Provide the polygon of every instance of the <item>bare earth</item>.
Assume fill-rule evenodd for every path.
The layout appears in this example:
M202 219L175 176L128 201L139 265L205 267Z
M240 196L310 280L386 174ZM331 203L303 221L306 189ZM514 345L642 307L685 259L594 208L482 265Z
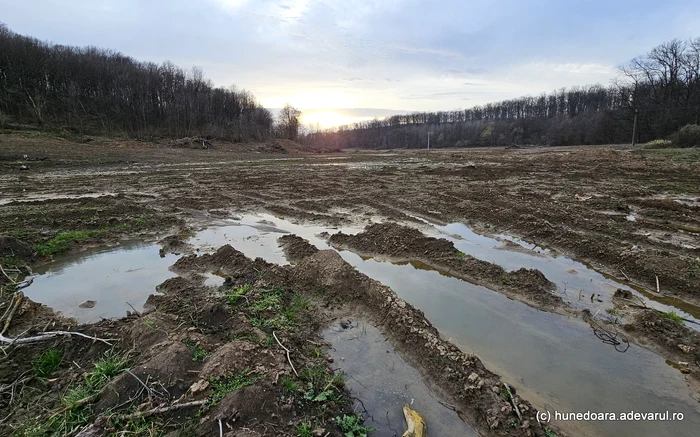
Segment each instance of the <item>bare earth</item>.
M65 250L75 251L134 237L160 241L172 251L191 228L245 212L265 212L297 222L337 226L367 224L373 221L392 221L420 228L426 220L436 223L461 222L484 234L509 234L586 263L657 298L698 308L700 295L700 157L694 148L681 152L653 151L633 152L614 147L360 152L313 155L288 144L216 144L209 150L176 149L157 144L96 139L86 144L40 135L0 135L0 253L4 265L31 266L48 258L34 250L61 232L86 231L89 235L67 242ZM206 293L198 274L224 270L236 285L254 283L254 293L276 284L311 297L319 312L310 311L303 324L283 339L299 348L299 363L322 366L325 358L316 357L306 342L333 318L339 306L350 308L382 326L408 360L435 382L436 390L484 435L546 435L542 426L511 426L512 404L498 393L498 376L485 369L477 357L466 356L441 339L420 312L391 304L391 290L346 272L347 266L329 252L317 252L302 241L287 237L281 243L298 263L293 268L265 267L233 250L190 263L183 257L177 271L183 277L165 282L163 291L177 297L173 300L155 296L153 304L165 309L146 316L165 331L174 331L190 310L199 341L237 372L257 366L255 362L245 362L225 343L231 332L269 338L271 330L245 326L245 310L225 307L213 297L206 297L207 312L197 305L195 293ZM334 246L351 248L362 254L425 262L544 310L577 314L552 293L553 286L540 272L526 269L505 274L492 264L464 258L444 240L424 238L414 229L394 225L369 229L359 236L335 235L329 240ZM263 382L235 392L204 413L198 435L214 435L218 418L229 424L231 435L292 435L302 415L314 415L330 432L333 415L346 410L340 404L319 412L311 405L238 412L234 418L221 407L279 397L277 380L288 365L284 355L271 355L266 347L253 343L237 345L255 355ZM183 382L173 391L195 401L190 385L207 379L193 376L202 371L209 377L220 377L222 370L205 361L203 367L183 358L182 333L163 337L140 334L135 324L145 324L144 317L122 321L105 321L88 329L103 336L118 333L141 350L134 372L143 377L148 367L181 360L184 367L173 370ZM652 314L640 313L620 302L620 311L633 314L626 329L633 340L675 361L686 361L692 382L697 385L698 333ZM20 310L8 332L17 336L29 327L39 330L54 317L44 308L34 306ZM129 398L139 389L138 381L123 374L112 382ZM70 338L69 356L88 358L100 355L104 349L92 344L88 353ZM444 374L444 362L431 360L430 350L419 352L427 341L446 360L462 363ZM17 363L30 361L42 348L26 348L13 352ZM13 407L4 400L2 416L27 417L27 407ZM277 416L268 427L253 420L262 411ZM25 368L17 364L1 383L20 377ZM351 299L339 291L350 284L361 294ZM104 410L118 404L101 396L97 404ZM242 434L238 426L247 422L257 434ZM56 396L42 400L45 409L53 409ZM2 293L0 311L9 305L10 294ZM169 338L162 355L151 348ZM238 326L224 315L231 310L240 320ZM260 269L270 270L269 277L254 277ZM65 378L80 378L72 368ZM420 325L426 328L419 332L407 328ZM316 296L320 286L328 295ZM211 330L199 329L209 322Z

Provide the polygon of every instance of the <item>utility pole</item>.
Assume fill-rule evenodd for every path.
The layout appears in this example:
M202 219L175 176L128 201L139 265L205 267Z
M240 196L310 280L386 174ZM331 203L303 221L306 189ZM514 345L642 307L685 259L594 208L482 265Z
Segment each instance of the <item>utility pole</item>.
M431 132L429 131L428 130L427 145L427 149L429 152L430 148L430 136Z
M632 145L632 149L634 149L636 140L636 130L637 122L638 108L635 108L634 119L633 126Z

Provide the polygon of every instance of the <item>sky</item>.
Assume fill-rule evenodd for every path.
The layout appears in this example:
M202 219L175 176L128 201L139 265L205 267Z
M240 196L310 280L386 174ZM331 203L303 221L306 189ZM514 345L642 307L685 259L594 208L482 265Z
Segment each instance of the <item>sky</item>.
M404 112L461 109L525 95L535 95L574 85L609 84L617 75L617 66L672 38L700 37L700 1L555 0L239 0L0 0L0 20L15 32L66 45L90 45L113 49L141 60L160 62L169 60L184 68L201 67L209 79L221 86L234 85L251 91L266 108L279 108L288 102L304 111L304 121L326 127Z

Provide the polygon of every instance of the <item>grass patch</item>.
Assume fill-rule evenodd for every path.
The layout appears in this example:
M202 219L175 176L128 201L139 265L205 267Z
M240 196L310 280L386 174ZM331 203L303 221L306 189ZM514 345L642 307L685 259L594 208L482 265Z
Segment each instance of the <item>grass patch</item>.
M198 343L191 339L186 339L182 341L192 354L192 360L197 362L201 362L210 354Z
M239 373L226 376L219 379L210 379L210 382L214 391L210 397L210 405L214 406L227 395L227 394L239 389L253 384L259 380L259 378L254 378L250 377L250 371L247 369Z
M35 247L36 252L41 255L50 255L66 251L71 247L72 243L92 237L93 232L81 231L73 231L59 234L46 242L37 244Z
M340 430L344 433L345 437L367 437L369 432L373 431L373 428L364 426L362 425L363 419L359 413L354 415L346 415L336 417L337 424Z
M236 304L241 296L245 295L251 288L251 284L245 284L239 287L234 287L230 292L226 294L228 302L231 304Z
M463 251L458 251L457 254L457 258L464 259L466 257L466 253L462 252Z
M680 324L683 324L683 318L679 315L673 311L668 311L670 312L662 312L660 313L661 317L672 320L673 321Z
M296 321L300 312L307 310L310 305L308 300L299 295L291 293L280 287L275 286L269 289L258 290L253 294L245 290L248 295L245 310L248 318L252 325L264 330L287 329L292 329L296 327ZM234 303L238 301L238 297L242 295L240 289L234 289L233 294L228 296L230 304L232 300L231 296L235 296Z
M299 437L312 437L313 428L310 422L302 422L301 424L297 426L296 431L296 436Z
M292 378L288 376L286 376L282 378L281 383L284 390L290 393L293 393L297 391L298 387L298 385L296 381Z
M332 401L340 404L341 399L333 389L333 385L340 387L344 385L344 375L342 372L337 375L327 370L324 366L318 366L305 369L301 372L300 377L305 384L305 388L303 398L308 401L320 402Z
M28 436L48 436L57 437L75 434L81 427L93 422L92 402L104 385L128 367L130 361L127 354L121 355L113 351L107 351L102 358L95 362L93 370L83 375L83 381L70 387L60 399L59 414L52 415L50 419L43 422L30 423L24 428L18 431L17 435Z
M63 351L56 348L51 348L43 353L33 361L34 369L37 376L45 378L50 376L61 364L63 356Z

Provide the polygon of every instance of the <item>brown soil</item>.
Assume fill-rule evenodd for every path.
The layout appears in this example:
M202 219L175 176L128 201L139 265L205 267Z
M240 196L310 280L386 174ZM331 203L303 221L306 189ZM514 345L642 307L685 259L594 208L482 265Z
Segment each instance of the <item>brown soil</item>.
M353 306L365 312L378 326L382 327L408 361L417 366L428 378L434 387L452 403L461 414L469 418L469 422L478 429L482 435L545 435L545 431L536 425L535 410L529 402L515 397L519 407L524 413L524 422L518 425L512 406L500 393L501 381L499 377L486 369L476 356L466 354L453 344L441 339L437 329L424 317L423 313L401 299L389 288L359 272L346 262L334 250L322 250L301 259L293 269L292 284L295 289L302 289L333 301ZM310 252L307 248L296 253Z
M420 261L436 269L476 284L491 288L539 309L550 310L560 309L566 306L561 297L553 293L555 286L538 270L522 268L516 271L508 272L496 264L480 260L458 251L450 241L426 236L417 229L393 223L381 223L367 226L363 232L356 235L346 235L341 232L331 236L329 241L335 248L352 250L362 256L385 257L394 261Z
M47 134L0 134L0 228L2 265L31 265L50 256L38 254L37 247L66 232L89 232L88 238L68 241L66 250L82 250L92 245L113 244L124 238L160 240L167 235L181 235L165 243L173 253L190 253L182 244L194 225L213 222L229 214L268 211L289 219L339 226L369 222L373 217L417 223L416 215L439 223L462 222L483 233L508 233L584 262L619 279L625 277L648 290L655 290L658 275L661 293L700 305L700 216L697 203L685 200L700 198L700 164L689 154L673 151L630 152L603 148L564 148L500 150L364 152L328 155L309 155L288 145L214 143L213 149L172 148L161 144L95 138L87 144ZM140 367L167 349L169 359L177 360L177 345L187 336L204 344L211 354L225 344L229 332L242 336L267 335L219 299L209 298L198 274L223 269L229 287L257 281L262 270L271 283L290 283L285 269L243 259L230 249L204 258L190 256L177 267L182 276L163 285L167 295L151 298L157 312L80 328L107 337L123 338L122 352L137 344L134 365ZM494 267L454 253L440 243L423 241L425 254L400 234L375 253L414 256L435 255L436 267L462 272L467 280L482 275L486 285L538 306L537 296L548 293L543 277L529 271L512 277L513 284L504 284ZM31 386L24 393L46 392L28 411L26 398L0 432L35 414L57 408L58 397L104 353L106 346L76 338L58 339L49 344L65 348L63 364L51 386ZM10 335L49 329L67 328L73 323L56 318L48 309L27 303L12 321ZM16 347L5 360L0 384L16 380L48 344ZM692 357L672 355L673 346L661 347L669 339L688 341L679 327L665 324L663 331L648 340L673 361L690 361ZM302 364L314 356L303 339L325 321L310 317L305 333L282 338L296 347L295 356ZM289 239L289 253L298 253L299 266L325 254L305 250ZM444 390L455 403L483 399L456 386ZM348 296L364 296L367 291L331 287L338 304L347 305ZM441 358L434 367L418 356L415 361L428 378L441 378ZM483 406L464 406L464 411L484 411L477 424L493 423L489 397ZM0 276L0 310L9 304L8 281ZM401 325L392 330L397 341L409 343L419 334L408 332L401 341ZM309 270L303 288L322 290ZM173 393L181 391L197 374L189 371ZM263 364L276 373L280 356ZM251 432L270 435L276 431L257 427ZM470 363L480 378L492 378ZM457 371L448 381L461 381L462 371ZM537 284L531 297L526 292L530 283ZM230 267L252 263L256 269ZM635 212L636 221L625 219L629 212ZM292 431L286 424L278 435ZM2 394L3 417L7 396ZM341 274L353 275L343 266ZM409 361L413 352L403 350ZM339 260L325 260L337 266ZM556 307L558 302L543 303Z

